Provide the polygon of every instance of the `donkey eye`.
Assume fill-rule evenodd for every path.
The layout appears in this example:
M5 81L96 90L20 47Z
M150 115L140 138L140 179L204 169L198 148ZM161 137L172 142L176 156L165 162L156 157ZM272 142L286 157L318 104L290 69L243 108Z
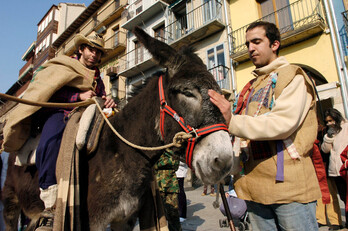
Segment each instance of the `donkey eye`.
M187 97L194 97L196 96L192 93L188 91L185 91L181 93L183 94Z

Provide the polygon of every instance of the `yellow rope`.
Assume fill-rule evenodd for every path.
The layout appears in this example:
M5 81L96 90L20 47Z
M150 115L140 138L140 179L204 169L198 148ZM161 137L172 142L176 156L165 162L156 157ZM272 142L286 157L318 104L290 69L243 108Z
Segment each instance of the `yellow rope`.
M137 145L130 142L123 137L117 132L108 119L104 114L102 111L102 109L98 103L95 98L93 98L98 108L104 119L107 123L112 131L125 143L130 146L137 149L151 151L160 150L173 147L173 146L178 147L180 147L183 142L187 139L191 138L192 136L191 134L183 132L179 132L174 136L173 141L172 143L166 145L155 147L146 147Z
M1 93L0 94L0 98L1 98L29 105L34 106L45 107L69 108L85 106L87 106L95 103L93 99L88 99L84 101L73 103L61 103L43 102L36 102L29 100L23 99L13 96Z

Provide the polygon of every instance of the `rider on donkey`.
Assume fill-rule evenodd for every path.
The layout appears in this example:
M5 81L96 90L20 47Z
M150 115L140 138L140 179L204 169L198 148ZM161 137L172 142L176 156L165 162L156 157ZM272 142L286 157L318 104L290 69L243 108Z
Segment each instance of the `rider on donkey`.
M66 103L71 103L86 100L95 96L101 97L105 99L104 108L114 108L116 105L112 98L106 96L104 84L100 77L100 72L96 65L100 63L102 57L105 53L103 38L96 34L87 38L79 33L74 39L76 50L76 56L72 58L65 56L60 56L49 61L39 68L28 88L23 98L33 100ZM42 108L34 107L28 108L28 105L20 104L15 110L21 114L25 112L21 118L12 118L7 122L8 129L4 129L5 140L4 145L5 150L12 151L18 150L23 145L23 141L15 143L11 138L15 137L16 131L7 130L17 128L17 124L31 116L32 128L42 128L42 132L39 144L36 151L36 164L39 174L40 197L45 206L40 225L36 230L52 230L54 214L54 210L57 194L56 163L64 130L69 118L69 114L72 109L50 108Z

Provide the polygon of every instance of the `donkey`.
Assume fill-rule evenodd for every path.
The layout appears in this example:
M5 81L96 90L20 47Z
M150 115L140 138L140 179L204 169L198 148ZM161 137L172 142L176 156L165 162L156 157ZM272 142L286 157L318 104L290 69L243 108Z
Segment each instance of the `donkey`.
M207 134L199 129L219 124L224 124L225 120L218 108L211 103L207 91L211 89L221 92L217 83L200 58L195 54L191 48L186 47L178 51L166 44L153 38L137 26L133 31L138 39L153 56L154 60L168 70L163 78L163 96L167 102L160 104L158 77L152 78L140 92L129 100L128 104L115 116L109 119L116 130L132 143L144 146L160 146L164 144L171 143L176 133L183 131L183 127L178 123L178 115L182 117L183 121L192 128L192 133L202 134L202 136L196 137L192 160L188 164L195 170L195 174L206 184L213 184L224 178L230 171L232 164L232 146L229 134L226 130L220 130ZM152 166L159 158L163 151L142 151L129 146L118 139L108 126L104 125L96 151L88 159L86 164L88 184L86 202L88 229L93 230L103 230L112 222L114 230L133 230L135 223L135 217L142 203L143 189L148 186L152 176ZM22 184L17 184L11 198L5 198L5 201L11 201L27 208L33 198L28 198L24 201L19 201L16 192L21 190ZM162 121L160 115L160 108L168 105L178 114L173 118L167 114ZM186 145L174 149L178 153L185 153ZM8 230L12 230L9 226L9 217L5 214ZM33 177L32 182L37 185L37 178ZM18 175L16 180L21 181L22 177ZM4 193L9 195L7 188Z

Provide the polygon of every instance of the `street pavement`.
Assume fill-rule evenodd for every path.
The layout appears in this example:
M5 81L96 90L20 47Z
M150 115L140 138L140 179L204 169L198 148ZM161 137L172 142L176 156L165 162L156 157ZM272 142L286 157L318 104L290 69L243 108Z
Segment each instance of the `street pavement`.
M216 197L209 194L205 196L201 195L203 191L203 186L194 188L192 187L185 187L185 191L187 199L187 219L182 223L182 227L183 231L227 231L231 229L228 227L220 227L219 222L220 219L225 219L224 215L220 212L219 208L214 208L213 204L216 199ZM319 231L329 230L329 226L323 226L319 228ZM341 213L344 214L344 205L342 201L340 204L341 209ZM239 231L238 222L239 221L235 221L236 230ZM134 230L139 231L139 226L137 225ZM345 218L346 217L342 216L343 223L345 223ZM221 198L219 198L219 205L222 203ZM225 191L227 191L228 186L225 186ZM343 230L348 231L348 229L340 229Z
M219 208L214 208L213 204L217 197L208 194L204 196L201 195L203 191L203 186L196 188L186 188L185 191L188 203L187 208L187 219L182 223L182 227L183 231L201 231L224 230L230 230L229 227L220 228L219 219L227 218L220 212ZM222 202L220 197L219 198L219 207ZM227 187L226 185L225 189L226 191Z
M213 203L216 199L216 197L209 194L205 196L201 196L203 190L203 186L194 188L192 187L185 187L185 191L187 199L187 217L185 221L181 223L183 231L203 231L226 230L230 230L229 227L220 228L219 219L227 218L220 212L219 208L214 209ZM139 231L139 225L137 225L133 231ZM221 198L219 200L219 205L222 203ZM226 191L227 190L228 186L225 186Z

